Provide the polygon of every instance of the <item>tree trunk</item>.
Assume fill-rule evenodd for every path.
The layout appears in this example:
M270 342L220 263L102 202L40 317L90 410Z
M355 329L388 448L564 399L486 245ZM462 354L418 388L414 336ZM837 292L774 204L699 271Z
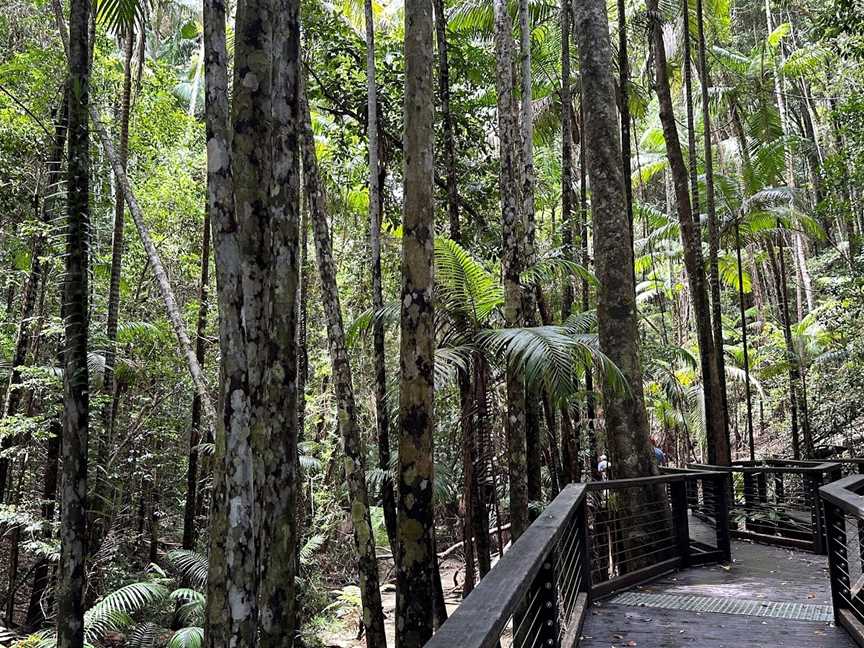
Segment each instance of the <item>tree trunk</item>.
M84 643L84 604L85 562L87 554L87 472L89 424L88 315L89 275L89 128L88 124L90 57L89 20L90 0L72 0L70 11L70 28L68 41L69 83L66 250L63 292L63 313L65 330L63 398L64 406L62 447L63 471L60 538L61 544L57 593L57 648L82 648Z
M55 501L57 493L59 458L62 435L62 424L55 420L49 423L49 430L51 435L48 440L45 473L41 495L42 501L42 518L49 523L53 523L55 515ZM46 558L39 558L33 572L33 582L24 624L26 629L34 631L41 627L48 616L47 612L51 612L45 605L43 598L51 583L51 562ZM45 534L44 540L50 539L50 534Z
M222 648L230 644L254 647L257 643L257 630L255 626L255 591L249 585L256 577L257 565L247 553L254 545L252 522L252 452L250 434L250 405L246 350L243 328L243 295L239 223L235 214L234 187L228 100L228 58L226 44L226 8L222 0L204 0L205 91L207 138L207 175L208 207L212 229L219 310L220 366L219 413L215 423L215 452L210 527L209 563L204 645L208 648Z
M201 399L208 425L212 426L216 415L203 373L197 360L186 329L184 321L160 257L151 237L142 212L133 193L128 179L112 144L108 133L101 121L95 108L91 106L90 113L94 127L115 174L118 184L122 187L124 195L146 253L149 263L153 270L160 293L165 304L166 312L171 323L181 351L185 358L192 381Z
M364 459L359 421L357 415L352 375L346 343L337 283L337 276L326 212L326 200L315 154L315 145L307 99L305 95L301 98L303 117L302 152L305 188L309 200L320 279L323 304L327 320L327 329L339 423L345 453L344 464L350 503L356 549L367 646L373 648L386 647L383 614L379 586L377 563L366 487Z
M749 351L748 344L746 311L744 298L742 257L741 252L741 240L738 222L734 224L738 277L739 309L740 313L745 377L746 416L749 456L751 461L755 461L755 451L750 376Z
M197 537L195 518L198 507L198 447L201 442L201 399L197 393L193 396L189 438L189 451L187 469L187 486L184 510L184 520L182 544L184 549L194 550ZM205 207L202 236L199 292L199 304L196 337L196 359L203 368L206 351L206 332L209 302L208 292L209 288L210 242L210 220L208 211Z
M440 108L444 150L443 154L446 178L447 211L449 218L449 235L451 239L461 243L462 237L459 209L458 183L456 163L455 142L450 105L450 88L448 50L446 31L447 25L444 0L434 0L434 6L436 41L438 52L438 88L441 104Z
M405 17L404 192L400 345L400 432L399 441L397 591L396 604L396 644L401 648L421 648L431 636L433 624L430 602L434 596L436 569L433 496L434 462L433 446L434 418L434 317L433 284L434 212L434 93L432 85L433 61L433 26L431 4L428 0L405 0Z
M708 435L708 460L711 464L728 465L731 459L726 418L721 395L722 389L716 357L717 350L714 343L699 232L694 217L688 192L688 174L678 137L669 82L661 19L656 0L649 0L648 9L651 25L651 36L656 70L655 89L659 100L660 114L675 193L675 199L679 218L685 265L689 284L700 351Z
M369 178L369 213L372 272L372 308L377 314L384 305L382 282L381 257L381 232L382 196L380 177L377 95L377 86L375 76L375 53L374 20L372 0L365 0L367 75L367 95ZM381 500L387 534L392 554L397 555L397 528L395 493L391 476L390 459L389 419L387 394L384 323L380 317L375 317L373 324L373 347L375 378L375 395L379 469L383 471L384 477L381 484Z
M20 367L26 363L27 355L31 345L31 327L39 283L41 279L43 294L48 278L42 260L47 240L45 234L40 233L34 236L31 252L31 267L23 293L19 324L11 363L12 367L3 405L2 417L17 414L22 395L17 387L21 381ZM64 94L57 117L47 165L45 195L40 214L40 221L43 226L49 225L56 216L57 197L62 179L62 162L65 152L68 112L68 91L64 89ZM5 501L9 469L9 458L0 456L0 502ZM0 446L4 453L21 440L18 435L4 437Z
M269 189L269 267L265 282L265 336L267 371L265 377L266 399L266 430L262 437L263 445L253 449L263 457L264 478L258 484L260 502L259 537L259 558L261 577L259 596L259 628L261 648L280 648L293 643L298 629L296 615L296 591L298 531L297 504L298 500L297 331L299 274L300 199L301 172L299 140L302 127L299 0L274 0L272 7L273 37L271 54L272 78L271 123L271 173L263 187Z
M721 288L719 272L719 249L720 239L716 208L713 167L713 153L709 96L710 77L708 72L702 0L696 0L698 67L700 78L700 94L703 125L705 196L709 236L709 280L711 296L713 334L716 353L717 372L720 380L720 395L728 431L728 393L726 378L721 303Z
M103 406L102 417L104 429L97 446L97 466L104 469L112 442L119 397L119 390L115 374L116 344L120 304L120 284L122 273L122 260L124 248L124 195L122 187L119 182L115 184L115 202L106 331L107 343L105 353L104 388L110 396L110 401ZM125 172L127 167L134 35L130 28L124 38L124 74L119 118L120 126L118 149L119 163ZM100 476L95 485L93 525L90 542L93 549L97 549L108 530L106 505L111 499L111 482L103 469L95 473Z
M648 437L648 422L642 396L642 375L639 352L635 290L633 274L633 256L627 216L613 84L610 75L612 57L605 3L600 0L587 0L574 5L575 26L581 62L583 101L587 167L591 182L595 265L598 278L598 328L601 348L622 372L629 386L630 394L621 394L607 386L604 401L610 459L618 477L646 476L656 470Z
M522 286L519 278L525 264L522 255L524 249L525 223L520 214L519 193L519 136L516 119L512 62L512 25L504 0L494 0L496 65L497 69L496 79L501 169L499 179L502 209L502 235L503 239L502 266L505 299L504 316L506 327L518 327L524 324ZM525 391L522 376L509 366L506 373L508 461L510 488L511 537L516 540L528 526L528 500Z

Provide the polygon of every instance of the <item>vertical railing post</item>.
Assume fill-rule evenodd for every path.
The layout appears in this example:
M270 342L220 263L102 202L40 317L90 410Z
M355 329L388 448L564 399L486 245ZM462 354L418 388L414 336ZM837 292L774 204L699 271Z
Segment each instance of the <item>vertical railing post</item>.
M520 625L528 624L527 628L519 630L519 636L514 636L514 647L518 638L521 646L542 646L552 648L560 648L559 604L555 568L556 563L553 551L544 560L543 564L527 594L526 601L534 601L525 612Z
M715 527L717 548L721 555L721 561L727 563L731 562L731 546L729 526L729 500L730 488L732 477L731 473L724 473L716 478L716 483L712 485L715 492L715 515L716 523Z
M804 473L804 475L809 487L811 503L811 519L813 531L813 553L825 555L827 549L826 544L825 530L823 526L824 518L822 508L822 501L819 493L819 489L822 484L822 472Z
M835 621L839 622L839 611L844 605L844 600L850 599L849 567L848 563L846 526L843 512L836 506L824 500L823 504L826 527L829 576Z
M581 586L587 597L587 604L591 604L592 582L592 572L591 568L592 560L592 546L587 507L588 498L584 497L577 511L577 523L582 542L582 550L581 554L578 558L581 572Z
M669 484L672 509L673 529L681 567L683 568L689 566L690 550L690 540L688 514L687 489L687 480L673 481Z
M754 475L745 469L742 474L743 480L745 518L744 525L746 531L760 532L758 528L758 523L751 519L753 516L758 515L758 508L756 505L756 498L757 494L754 482Z

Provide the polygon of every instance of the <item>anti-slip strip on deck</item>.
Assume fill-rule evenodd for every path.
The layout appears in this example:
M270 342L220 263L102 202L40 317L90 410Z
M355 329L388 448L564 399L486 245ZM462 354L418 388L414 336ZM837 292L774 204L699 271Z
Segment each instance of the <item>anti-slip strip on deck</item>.
M791 620L821 622L833 622L832 606L786 602L778 602L716 597L689 596L635 592L625 592L609 602L622 605L723 614L729 614L786 619Z

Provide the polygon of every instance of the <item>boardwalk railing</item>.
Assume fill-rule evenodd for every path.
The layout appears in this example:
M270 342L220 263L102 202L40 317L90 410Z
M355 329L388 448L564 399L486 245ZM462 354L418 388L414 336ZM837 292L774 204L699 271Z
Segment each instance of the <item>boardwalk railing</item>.
M730 466L713 466L701 464L688 464L689 469L727 472L730 476L729 532L733 538L744 538L776 545L806 549L821 554L825 554L824 516L818 492L819 488L840 478L842 467L838 462L783 460L767 460L752 462L737 462ZM717 492L700 492L690 506L704 518L710 517L701 509L706 502L709 507Z
M864 646L864 577L864 558L862 554L864 543L864 475L849 476L820 488L820 497L824 509L832 600L836 622L846 629L859 646Z
M729 538L725 524L712 529L698 522L691 526L687 498L688 484L703 481L711 482L718 493L727 493L725 473L687 471L653 477L568 485L506 553L428 642L426 648L540 648L572 648L578 645L582 624L591 598L601 597L688 565L730 560ZM714 515L723 520L727 514L725 498L717 496Z

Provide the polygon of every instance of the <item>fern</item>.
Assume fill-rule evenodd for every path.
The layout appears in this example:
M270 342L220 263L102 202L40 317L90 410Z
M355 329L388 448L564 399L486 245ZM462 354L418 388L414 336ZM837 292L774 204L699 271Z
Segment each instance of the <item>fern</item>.
M167 644L166 648L201 648L203 645L204 632L202 627L187 627L176 631Z
M167 553L166 558L167 562L179 573L197 588L204 589L207 583L208 565L207 558L193 551L181 549L177 549Z

